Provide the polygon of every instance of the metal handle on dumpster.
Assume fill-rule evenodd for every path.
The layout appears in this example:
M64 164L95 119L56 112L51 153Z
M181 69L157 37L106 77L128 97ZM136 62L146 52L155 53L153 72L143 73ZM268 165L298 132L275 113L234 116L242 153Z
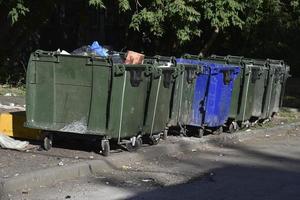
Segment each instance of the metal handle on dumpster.
M185 54L182 56L182 58L193 59L199 60L201 58L197 55Z
M134 87L138 87L140 83L143 79L142 78L142 73L143 69L133 69L128 71L130 71L130 81L132 86Z
M155 58L157 62L168 62L175 63L175 58L174 57L170 57L157 55L153 57Z
M187 81L188 83L192 83L195 78L195 76L196 70L194 69L186 69L187 75Z
M223 71L224 80L224 84L227 85L234 79L231 77L231 73L233 72L229 71Z
M163 74L163 84L165 88L170 88L171 83L173 79L172 78L173 71L164 71Z

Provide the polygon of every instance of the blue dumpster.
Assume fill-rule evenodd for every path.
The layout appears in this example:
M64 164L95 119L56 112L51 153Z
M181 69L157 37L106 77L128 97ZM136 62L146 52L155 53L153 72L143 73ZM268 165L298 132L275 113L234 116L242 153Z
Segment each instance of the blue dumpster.
M218 63L214 63L213 61L206 61L187 59L177 59L177 63L194 64L201 65L203 69L201 73L199 73L196 79L194 95L191 115L188 117L190 118L187 125L198 127L202 130L205 128L208 128L218 133L222 130L222 126L226 121L229 115L233 85L235 79L239 73L241 69L237 66L231 65L226 65Z

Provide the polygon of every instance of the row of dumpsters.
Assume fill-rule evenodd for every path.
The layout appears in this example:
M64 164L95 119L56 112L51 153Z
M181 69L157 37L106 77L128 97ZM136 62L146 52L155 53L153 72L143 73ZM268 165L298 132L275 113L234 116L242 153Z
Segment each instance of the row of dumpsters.
M71 137L75 136L92 137L99 141L99 146L103 155L109 155L112 143L119 145L130 151L138 149L143 143L156 144L170 132L183 135L194 134L200 137L208 133L218 134L224 131L230 133L270 119L278 112L283 100L286 81L289 76L290 67L281 60L260 60L234 56L212 56L205 58L189 55L185 55L180 58L156 56L152 57L145 57L142 64L126 64L122 61L126 55L120 54L106 57L63 55L56 52L50 52L38 50L31 54L28 66L26 80L26 127L36 129L43 130L43 147L48 151L52 146L54 135L63 133Z

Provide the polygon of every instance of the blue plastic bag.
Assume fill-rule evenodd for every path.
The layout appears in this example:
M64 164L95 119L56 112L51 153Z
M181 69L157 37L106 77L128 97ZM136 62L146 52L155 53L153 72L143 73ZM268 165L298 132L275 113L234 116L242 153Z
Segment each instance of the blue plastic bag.
M95 53L96 55L106 57L108 56L108 50L104 48L100 45L99 44L97 41L94 41L90 47L91 51Z

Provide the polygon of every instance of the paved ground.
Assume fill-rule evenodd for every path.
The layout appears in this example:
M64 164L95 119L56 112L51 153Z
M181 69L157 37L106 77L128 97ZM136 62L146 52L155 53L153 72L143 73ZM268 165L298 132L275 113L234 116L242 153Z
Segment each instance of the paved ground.
M209 136L209 139L170 137L168 141L152 147L146 146L137 153L116 153L107 158L96 157L103 160L112 167L92 177L57 183L49 187L41 186L37 189L25 188L9 195L10 199L138 199L300 199L300 127L287 130L276 129L271 131L258 132L250 131L238 134L234 136L223 135L219 136Z

